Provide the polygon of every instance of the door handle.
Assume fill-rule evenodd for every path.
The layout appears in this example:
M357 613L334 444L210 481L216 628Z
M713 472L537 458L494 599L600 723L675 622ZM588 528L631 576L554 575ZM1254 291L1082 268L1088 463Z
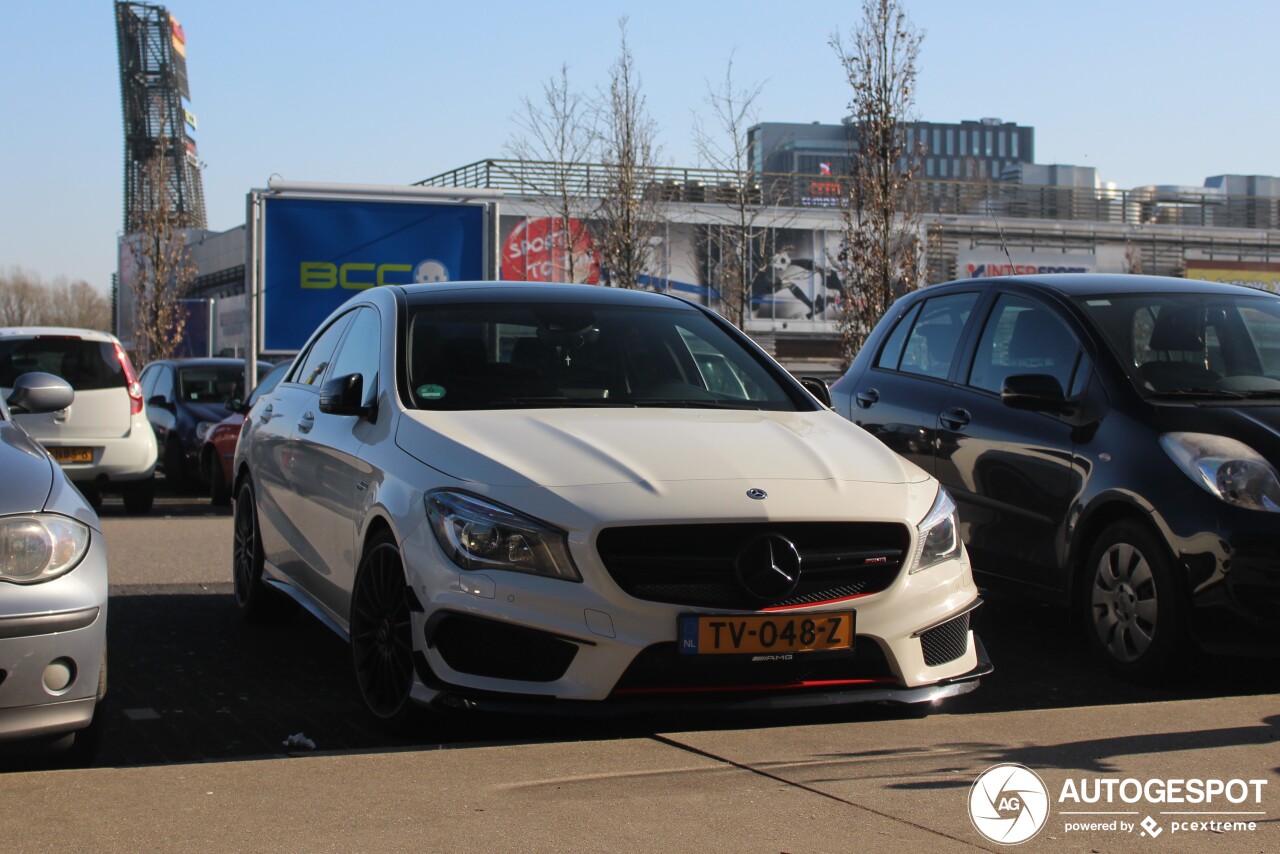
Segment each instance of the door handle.
M865 409L870 407L879 401L879 395L878 390L873 388L866 391L859 392L854 396L858 406Z
M941 424L949 429L954 430L960 430L969 424L971 420L971 415L967 410L960 408L944 411L940 416Z
M268 403L261 411L259 416L261 423L265 424L271 420L273 411L273 406Z
M298 430L302 433L308 433L314 425L315 417L313 412L306 412L297 423Z

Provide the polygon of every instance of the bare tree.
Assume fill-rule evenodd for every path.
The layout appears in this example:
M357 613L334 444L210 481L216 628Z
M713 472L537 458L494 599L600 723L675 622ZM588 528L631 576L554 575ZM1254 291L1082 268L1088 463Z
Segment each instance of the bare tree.
M842 249L838 260L844 290L839 321L842 355L846 364L851 361L874 326L896 297L919 286L922 257L919 211L913 199L912 184L919 166L921 149L908 150L904 127L914 106L918 54L923 34L912 26L898 0L862 0L862 19L851 32L852 44L846 44L837 33L829 42L841 63L851 90L851 172L842 202Z
M761 177L752 170L746 133L756 119L755 103L763 88L762 82L740 89L733 79L733 59L732 54L726 64L724 79L713 87L708 81L706 101L716 126L709 130L699 115L694 122L694 140L701 162L723 173L723 179L709 194L718 204L721 215L711 214L721 222L707 226L706 249L713 272L711 281L719 292L722 314L740 328L744 328L750 313L753 284L770 266L770 227L786 227L778 221L777 210L767 208L763 199L776 197L773 193L766 194L760 184Z
M44 322L49 325L65 326L111 332L111 302L99 291L83 280L69 282L57 279L49 289L48 313Z
M595 140L594 109L570 86L567 65L561 65L560 74L544 83L541 101L522 98L522 108L515 120L522 132L507 144L509 154L522 162L521 178L531 192L545 200L545 207L551 219L550 253L547 280L577 282L593 280L596 265L585 220L593 205L589 200L589 188L583 178Z
M182 340L186 317L181 301L195 279L196 269L187 247L182 217L175 200L171 146L177 143L162 132L143 166L129 221L137 224L139 231L127 243L126 251L131 252L136 274L129 283L134 299L134 333L133 346L137 362L142 364L173 355Z
M654 176L659 150L656 140L656 122L649 116L627 37L627 20L624 16L619 22L621 37L619 57L611 68L609 90L603 97L600 139L600 158L605 168L607 184L596 212L600 255L605 268L602 272L606 283L625 288L635 288L644 286L643 277L652 270L655 239L662 219L661 196Z
M0 326L21 326L44 325L48 302L48 294L36 275L16 266L10 268L8 272L0 276Z
M0 273L0 326L62 326L109 331L111 316L110 302L104 295L83 280L70 282L64 277L59 277L46 284L38 274L15 266L5 273Z

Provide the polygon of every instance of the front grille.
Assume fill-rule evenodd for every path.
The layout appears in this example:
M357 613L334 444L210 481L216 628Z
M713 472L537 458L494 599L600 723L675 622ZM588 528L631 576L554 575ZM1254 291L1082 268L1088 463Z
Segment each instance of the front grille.
M642 697L675 694L777 692L810 689L857 688L859 684L876 685L896 682L883 651L877 642L869 637L857 637L853 650L827 653L794 653L788 661L782 655L767 661L765 656L739 655L696 655L679 653L676 643L659 643L646 648L635 659L614 688L614 696Z
M938 666L957 659L964 655L968 650L969 613L966 613L922 633L920 639L924 659L927 666Z
M597 550L612 579L627 593L639 599L678 605L745 610L806 605L880 592L896 579L911 539L906 526L890 523L726 523L721 524L618 527L603 530L597 540ZM800 581L795 590L783 597L765 602L747 592L737 578L735 560L745 545L763 534L777 534L794 543L801 557Z
M429 629L428 643L435 646L449 666L457 672L487 677L536 682L552 682L562 677L575 657L578 647L572 643L544 632L477 617L449 614Z

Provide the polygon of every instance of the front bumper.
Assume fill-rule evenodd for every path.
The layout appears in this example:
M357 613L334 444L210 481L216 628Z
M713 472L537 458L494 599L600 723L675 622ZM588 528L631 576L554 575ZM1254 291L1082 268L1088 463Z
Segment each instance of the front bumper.
M79 566L64 576L45 583L23 586L0 582L0 741L48 736L74 731L89 725L99 696L100 678L105 661L107 612L107 573L104 543L96 530L89 551Z

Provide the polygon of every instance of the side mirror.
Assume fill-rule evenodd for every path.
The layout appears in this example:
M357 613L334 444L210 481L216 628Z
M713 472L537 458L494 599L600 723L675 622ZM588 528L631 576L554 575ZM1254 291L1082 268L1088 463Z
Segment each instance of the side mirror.
M1057 378L1046 374L1024 374L1010 376L1005 379L1001 394L1001 400L1005 405L1015 409L1063 414L1073 412L1075 408L1068 403L1063 389Z
M57 411L66 408L72 404L74 397L74 390L68 382L57 376L42 372L28 372L15 378L12 392L6 402L13 414L37 414Z
M801 385L815 397L820 403L829 408L833 405L829 387L826 381L821 378L810 376L804 376L799 378Z
M231 397L225 401L224 408L233 413L243 414L247 411L244 405L244 401L239 397Z
M369 413L372 408L363 405L364 396L363 379L362 374L351 374L346 376L332 379L325 383L320 390L319 408L322 413L345 416L363 416Z
M152 408L157 408L171 410L173 409L173 405L167 398L162 395L157 394L148 399L146 402L147 407Z

